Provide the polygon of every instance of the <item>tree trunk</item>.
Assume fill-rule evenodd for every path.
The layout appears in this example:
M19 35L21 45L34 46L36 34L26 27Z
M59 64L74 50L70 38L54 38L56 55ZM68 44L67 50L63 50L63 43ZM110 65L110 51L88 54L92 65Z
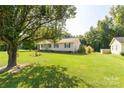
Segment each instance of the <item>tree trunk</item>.
M7 68L9 68L9 69L15 66L16 66L16 58L17 46L9 45L8 46L8 52L7 50L8 54L8 63Z

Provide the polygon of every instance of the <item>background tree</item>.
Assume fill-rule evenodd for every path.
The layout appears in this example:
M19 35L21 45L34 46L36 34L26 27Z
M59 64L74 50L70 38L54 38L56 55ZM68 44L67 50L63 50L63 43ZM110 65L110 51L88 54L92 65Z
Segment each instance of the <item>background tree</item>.
M102 48L107 48L111 47L109 45L113 37L121 37L119 36L123 37L124 35L124 6L112 6L112 8L110 10L110 15L112 16L107 17L109 16L104 16L106 17L102 20L98 20L97 25L96 27L91 27L89 31L90 32L85 33L83 37L83 41L84 40L86 41L86 45L88 45L92 46L95 50L95 51L99 51Z
M100 51L101 48L107 48L111 47L109 45L113 37L121 37L119 36L123 37L124 35L124 6L117 5L119 6L112 6L110 10L110 15L112 16L107 17L109 16L104 16L106 17L102 20L98 20L97 25L96 27L92 27L91 25L91 27L89 31L90 32L85 33L83 37L83 41L84 40L87 42L84 44L92 46L95 50L96 51Z
M110 18L106 16L103 20L99 20L97 23L97 27L92 27L92 25L89 31L90 32L85 33L84 38L85 36L86 44L87 45L89 45L94 48L95 51L100 51L101 48L109 48L109 45L113 37L117 35L115 35L115 30L113 30L113 27L112 18Z
M82 45L87 45L87 43L86 39L84 35L80 35L76 37L80 39L81 46Z
M33 50L35 49L35 42L32 40L26 40L28 41L24 41L20 46L20 49Z
M99 20L97 25L97 29L101 35L101 48L109 48L109 45L111 41L114 36L114 30L112 30L112 19L106 16L105 15L105 19L101 21Z
M85 33L84 37L85 37L87 47L89 45L94 48L95 51L99 51L99 50L101 46L101 33L97 31L99 30L95 29L97 28L91 27L89 32Z
M0 39L6 43L8 47L7 51L8 53L8 63L7 67L8 69L16 65L16 56L17 48L20 44L26 40L34 39L34 36L36 32L37 32L39 28L46 26L46 27L51 25L51 26L57 22L61 23L59 24L64 24L61 26L65 26L66 19L72 18L74 17L76 13L75 12L76 8L73 6L16 6L12 5L14 6L0 6Z
M67 31L66 30L65 28L62 32L62 38L72 38L73 36L74 35L70 35L72 34Z
M112 6L110 10L110 14L112 18L113 22L113 29L115 32L115 36L124 36L124 6L123 5L120 5L116 6Z

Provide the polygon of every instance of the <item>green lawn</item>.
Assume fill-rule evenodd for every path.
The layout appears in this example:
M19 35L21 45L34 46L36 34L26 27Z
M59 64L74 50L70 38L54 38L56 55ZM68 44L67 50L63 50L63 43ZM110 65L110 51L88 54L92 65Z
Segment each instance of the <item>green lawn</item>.
M33 56L34 52L19 52L19 55L17 59L18 63L18 64L37 63L26 68L19 73L14 74L6 73L0 74L0 87L124 87L124 58L123 56L107 54L105 55L99 53L95 53L88 55L65 54L53 53L42 53L41 51L41 56L35 57ZM7 64L7 56L6 52L0 52L0 66L3 66Z

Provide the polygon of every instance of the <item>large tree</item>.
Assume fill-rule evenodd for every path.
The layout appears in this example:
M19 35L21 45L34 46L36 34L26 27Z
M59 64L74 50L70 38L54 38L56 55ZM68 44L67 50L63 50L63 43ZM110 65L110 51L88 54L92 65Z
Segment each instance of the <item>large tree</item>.
M12 5L14 6L0 6L0 39L6 43L8 47L7 49L8 55L8 63L7 68L9 69L17 64L16 59L16 54L18 45L19 45L26 40L28 40L33 39L33 38L35 34L38 30L40 28L46 26L44 27L48 27L54 25L55 23L60 24L63 26L65 25L66 19L72 18L74 17L76 13L75 12L76 8L73 6L45 6L47 5L41 6L16 6ZM43 31L42 29L41 31Z

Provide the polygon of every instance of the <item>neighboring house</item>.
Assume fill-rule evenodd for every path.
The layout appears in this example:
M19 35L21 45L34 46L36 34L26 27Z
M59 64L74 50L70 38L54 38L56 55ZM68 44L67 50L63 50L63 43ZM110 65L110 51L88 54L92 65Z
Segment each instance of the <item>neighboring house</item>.
M119 54L124 53L124 37L117 37L113 38L110 44L111 53L114 54Z
M70 52L77 52L80 46L80 40L77 38L65 38L67 39L62 39L57 42L54 44L53 42L46 40L39 42L37 44L39 50L48 50L57 51Z

